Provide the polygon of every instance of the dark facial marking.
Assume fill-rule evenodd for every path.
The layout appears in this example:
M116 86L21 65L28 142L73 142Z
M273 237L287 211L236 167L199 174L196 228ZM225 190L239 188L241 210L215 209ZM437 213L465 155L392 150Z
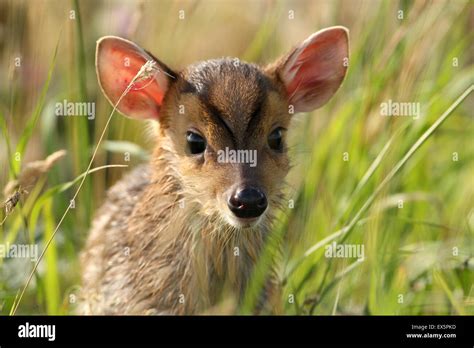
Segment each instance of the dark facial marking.
M183 82L179 89L181 93L190 93L197 96L201 105L215 122L223 127L229 133L234 145L238 145L237 137L248 137L261 120L262 114L269 90L277 90L269 78L263 74L256 65L236 61L230 58L210 60L193 65L186 69L182 75Z
M225 120L221 117L221 113L216 106L215 106L210 102L209 98L205 95L199 94L201 95L198 95L201 106L208 111L208 115L217 123L221 125L229 134L233 144L236 148L237 144L237 141L235 136L232 131L232 130Z
M259 89L259 93L254 105L252 112L251 112L249 120L246 128L245 133L250 135L251 132L259 122L261 118L262 114L262 110L268 94L268 90L266 86Z

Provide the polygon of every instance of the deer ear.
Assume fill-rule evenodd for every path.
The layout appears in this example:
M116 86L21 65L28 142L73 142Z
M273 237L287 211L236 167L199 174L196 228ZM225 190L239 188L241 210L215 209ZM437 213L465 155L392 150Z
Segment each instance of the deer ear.
M97 42L96 57L96 70L99 83L103 92L112 105L115 105L126 89L132 80L147 61L154 61L154 69L148 74L146 78L137 79L130 90L122 99L117 108L121 113L128 117L140 119L159 119L161 106L165 95L168 90L170 83L170 77L176 76L172 71L144 50L132 42L118 37L108 36L102 38Z
M295 112L304 112L311 111L325 104L334 94L341 84L346 74L348 59L348 30L343 27L331 27L315 33L310 36L278 63L276 70L279 78L284 84L288 97L289 104L294 106Z

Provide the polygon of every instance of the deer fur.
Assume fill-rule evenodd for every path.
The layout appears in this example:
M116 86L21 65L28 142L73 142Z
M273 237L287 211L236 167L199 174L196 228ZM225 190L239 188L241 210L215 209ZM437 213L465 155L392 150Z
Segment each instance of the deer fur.
M234 294L237 302L242 298L253 269L271 232L277 211L286 205L282 188L290 167L285 145L282 153L276 153L267 147L267 136L275 125L287 130L291 119L290 105L298 111L309 111L324 104L335 92L343 80L346 70L343 60L347 55L347 29L335 27L315 34L273 64L263 67L229 58L210 60L194 64L176 73L145 51L123 39L109 37L99 41L97 61L99 80L105 95L114 104L131 79L129 72L119 75L122 54L135 60L134 74L146 60L153 59L164 74L132 91L118 106L118 110L129 117L151 118L155 129L155 144L150 162L135 169L109 190L104 204L97 213L89 236L81 256L82 274L81 300L77 312L84 314L201 314L221 301L223 294ZM235 221L226 204L230 189L236 184L254 183L263 189L268 199L268 207L257 222L247 225ZM226 146L237 149L256 149L258 153L258 167L216 162L216 151ZM206 152L200 157L187 154L185 133L190 127L198 128L207 142Z

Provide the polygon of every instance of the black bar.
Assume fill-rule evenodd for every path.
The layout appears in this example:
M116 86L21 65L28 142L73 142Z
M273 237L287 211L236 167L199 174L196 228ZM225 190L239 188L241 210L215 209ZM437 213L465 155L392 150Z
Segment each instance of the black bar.
M432 346L447 345L451 347L460 346L474 347L474 317L470 316L342 316L261 316L257 317L247 316L197 316L171 317L167 316L145 317L120 316L115 317L101 316L82 317L78 316L16 316L14 317L0 317L0 348L6 348L17 345L48 346L71 344L111 344L115 345L122 344L137 346L148 344L224 344L228 343L263 344L335 344L351 346L373 344ZM20 325L24 325L22 329L23 334L34 325L46 325L55 325L55 334L54 341L50 341L46 338L19 337ZM435 334L456 336L436 338L426 336ZM409 338L406 334L420 334L427 337Z

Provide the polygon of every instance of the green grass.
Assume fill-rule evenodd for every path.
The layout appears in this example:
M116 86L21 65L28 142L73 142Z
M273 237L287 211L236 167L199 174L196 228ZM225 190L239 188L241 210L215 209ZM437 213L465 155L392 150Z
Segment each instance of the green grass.
M0 243L38 243L40 252L49 246L18 304L34 263L0 258L0 314L9 315L18 303L16 314L70 314L79 281L78 255L84 243L92 216L104 197L104 193L127 169L106 165L135 165L145 160L152 145L143 138L143 124L115 116L92 166L93 170L85 180L74 209L70 210L54 236L55 230L82 179L111 109L99 91L94 74L95 39L108 34L128 35L173 67L183 66L196 60L228 55L263 63L273 60L307 35L328 25L346 25L350 30L351 47L349 73L342 87L328 105L312 113L295 117L289 139L294 167L288 178L288 196L295 205L281 214L243 301L235 313L253 313L261 288L272 267L276 268L282 287L279 313L324 315L341 314L421 315L426 314L474 314L474 143L473 92L449 109L474 82L472 16L474 7L471 1L408 2L388 1L334 1L219 2L183 3L145 3L143 9L130 3L121 11L137 20L137 26L116 27L119 7L115 2L99 2L100 12L93 1L62 2L62 13L51 11L53 4L49 1L22 7L0 1L0 6L10 6L6 32L12 39L0 48L0 71L3 78L0 87L0 188L17 177L23 165L63 148L69 154L38 180L0 228ZM66 98L75 101L96 101L96 119L92 122L83 117L72 120L54 117L54 103ZM380 116L380 104L388 100L421 103L420 118ZM325 258L325 246L332 242L365 245L365 260ZM22 47L24 68L14 69L11 65L11 55ZM177 10L186 9L186 21L177 21ZM64 17L71 9L76 11L76 21ZM124 162L123 152L131 152L132 162ZM399 9L404 10L404 20L396 19ZM295 20L288 19L288 10L295 10ZM38 16L26 16L30 13L44 14L45 22Z

